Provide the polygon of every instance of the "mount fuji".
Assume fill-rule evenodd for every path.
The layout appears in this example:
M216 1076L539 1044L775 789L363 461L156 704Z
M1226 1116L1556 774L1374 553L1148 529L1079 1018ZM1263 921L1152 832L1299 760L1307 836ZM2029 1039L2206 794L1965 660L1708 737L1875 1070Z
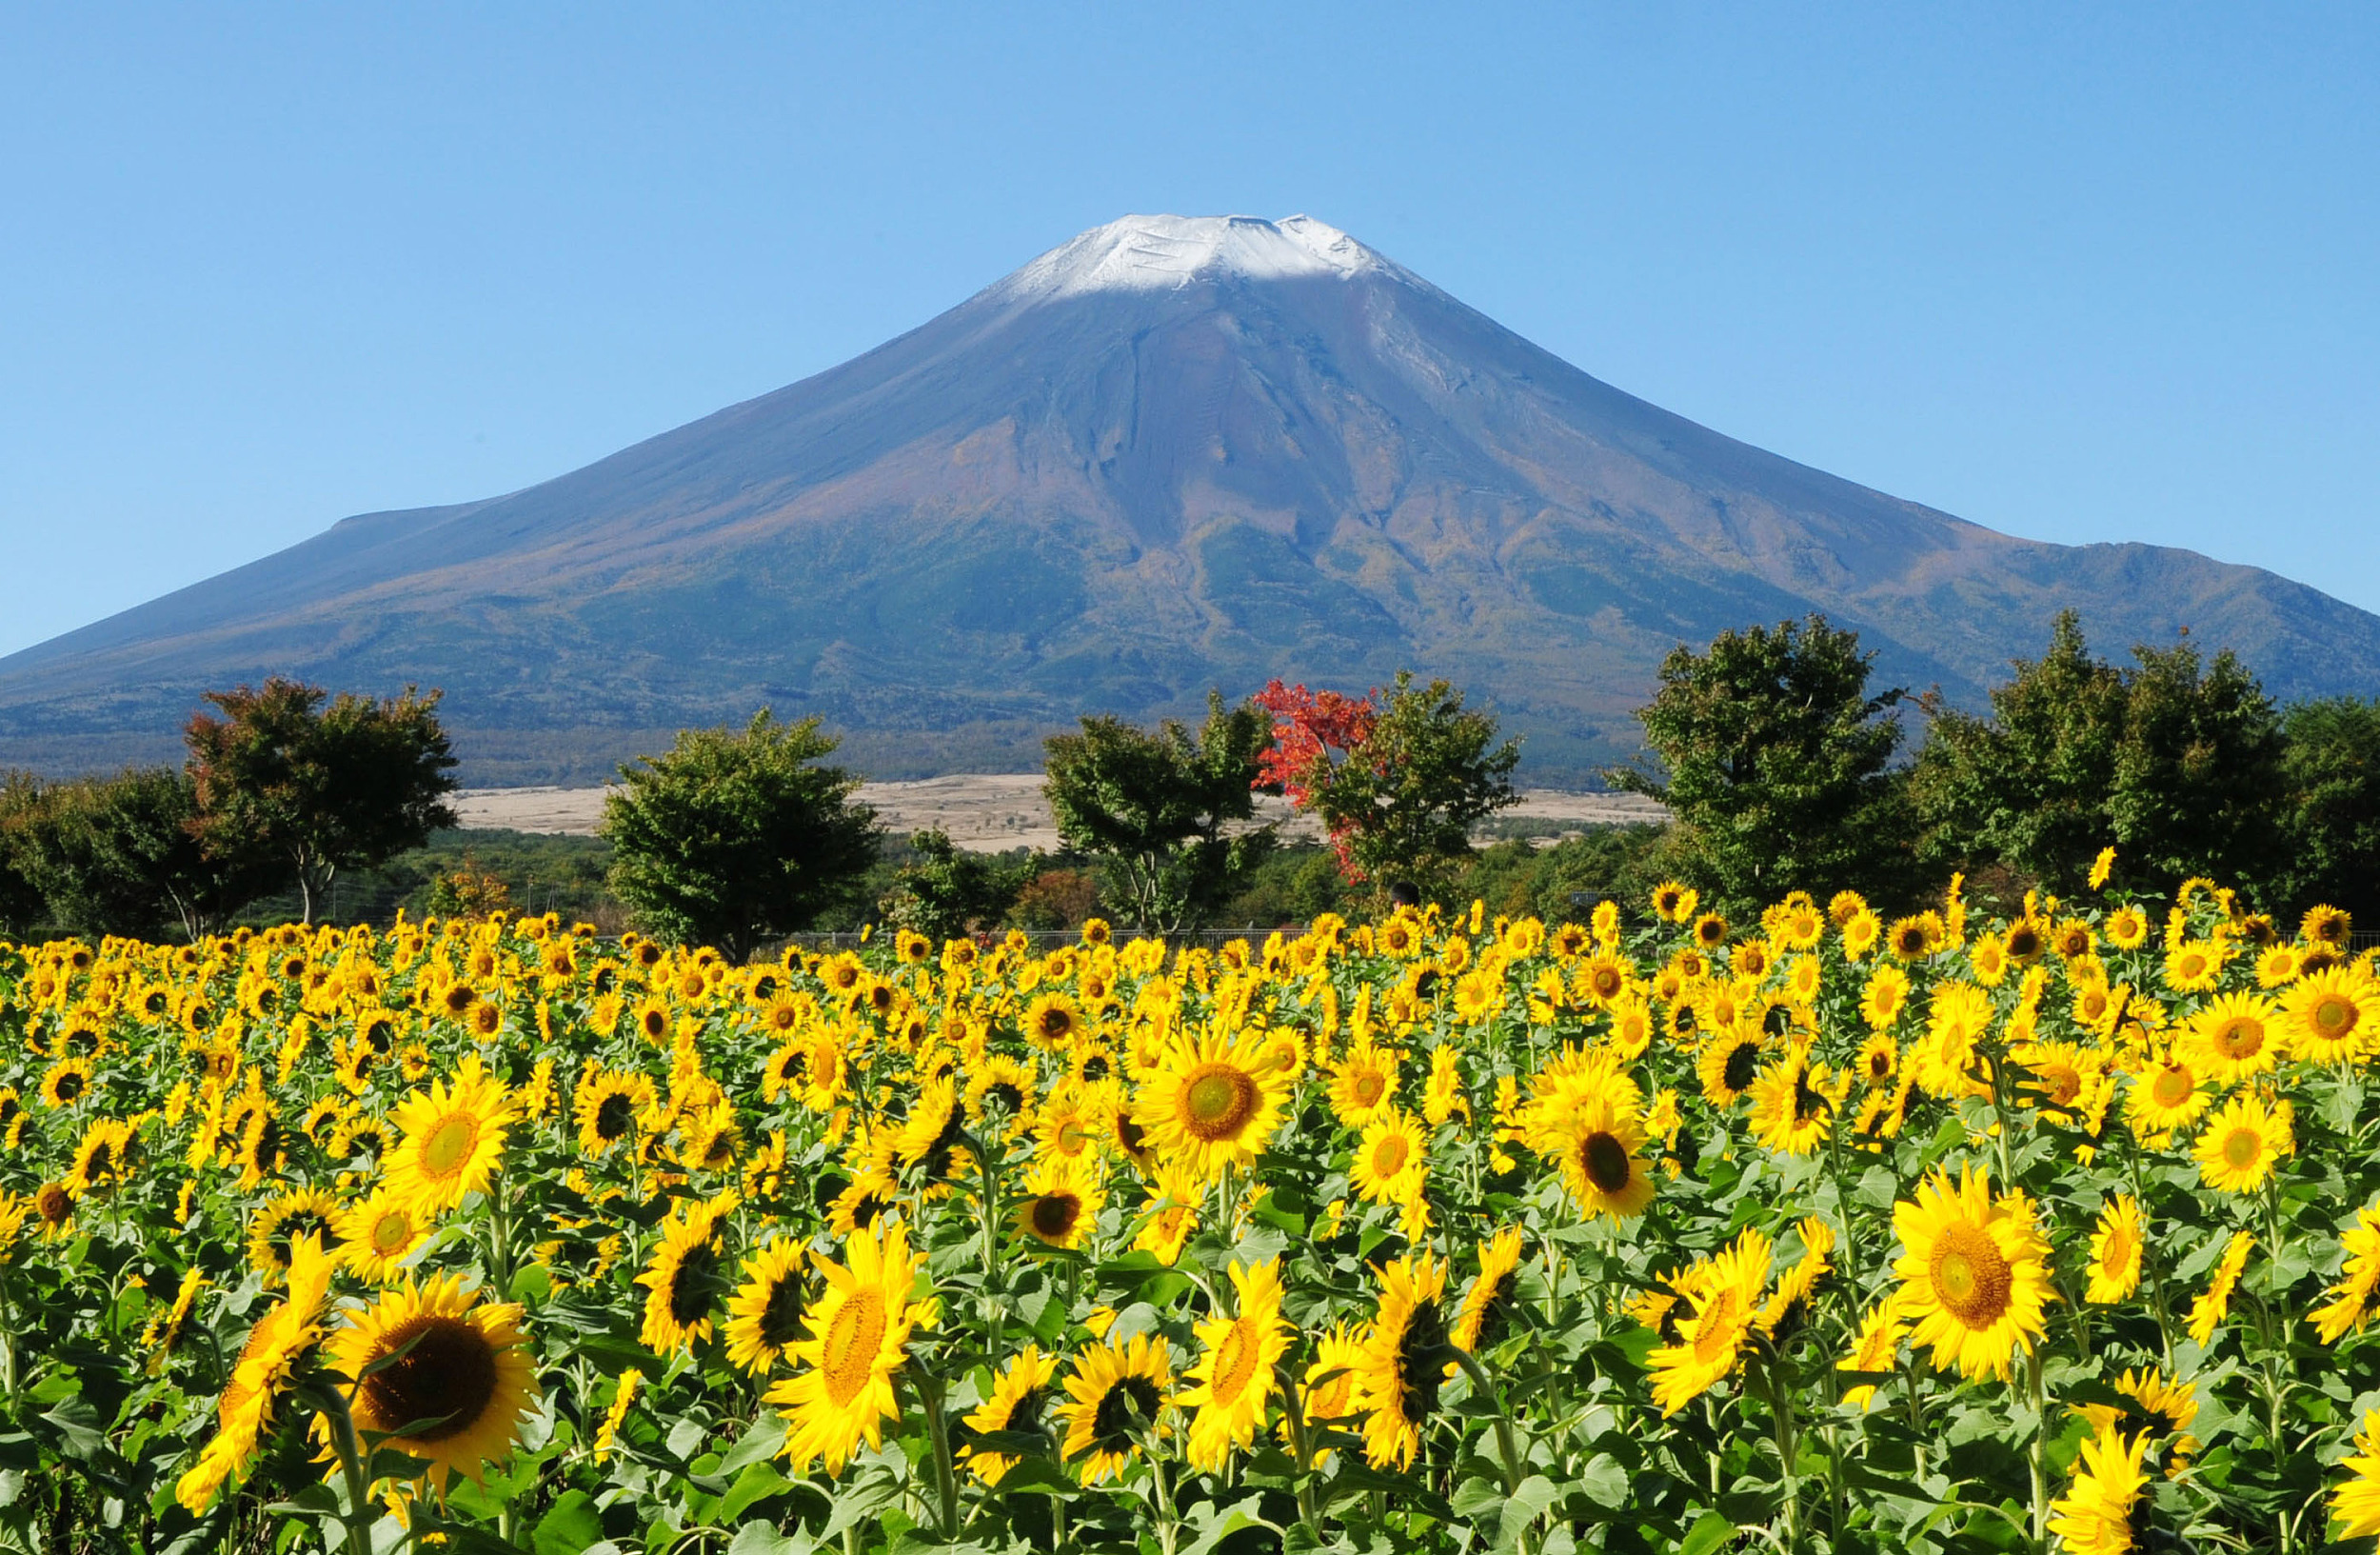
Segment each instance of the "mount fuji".
M1454 679L1521 732L1535 780L1557 783L1628 751L1660 656L1728 628L1819 611L1858 630L1885 677L1971 705L2073 605L2102 652L2176 637L2235 649L2278 695L2366 688L2380 681L2380 619L2277 575L2150 544L2065 547L2013 538L1764 452L1636 399L1544 351L1339 230L1309 218L1132 216L1080 235L914 330L847 363L519 492L449 507L357 515L288 549L0 660L0 761L63 771L168 756L201 690L282 672L358 690L441 686L467 782L591 782L686 724L741 721L762 703L843 729L853 764L884 778L1032 765L1041 732L1090 710L1141 717L1192 710L1211 685L1236 698L1274 676L1359 689L1407 667Z

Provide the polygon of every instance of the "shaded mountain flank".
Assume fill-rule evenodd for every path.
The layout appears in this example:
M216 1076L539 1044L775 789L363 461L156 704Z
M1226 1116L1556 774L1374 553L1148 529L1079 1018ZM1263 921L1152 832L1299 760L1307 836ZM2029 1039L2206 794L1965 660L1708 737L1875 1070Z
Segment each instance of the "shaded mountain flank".
M2148 544L2064 547L2012 538L1738 443L1600 383L1319 221L1143 216L1090 230L911 332L847 363L518 492L472 504L353 516L306 543L0 660L0 762L63 771L168 755L200 690L283 672L359 690L439 686L471 783L590 782L685 724L741 721L762 703L845 729L853 763L882 778L1034 766L1040 734L1088 710L1145 717L1194 709L1211 685L1238 697L1275 676L1357 688L1411 667L1464 685L1524 735L1530 780L1559 783L1636 748L1633 720L1663 652L1731 627L1818 611L1857 629L1890 679L1972 704L2073 605L2102 652L2176 637L2235 648L2281 696L2380 685L2380 619L2275 574Z

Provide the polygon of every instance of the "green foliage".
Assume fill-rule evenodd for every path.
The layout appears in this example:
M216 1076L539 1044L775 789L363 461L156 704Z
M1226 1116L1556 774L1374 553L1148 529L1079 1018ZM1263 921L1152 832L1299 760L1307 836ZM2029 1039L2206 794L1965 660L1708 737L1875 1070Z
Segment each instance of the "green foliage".
M2119 877L2142 888L2164 892L2192 875L2220 875L2268 893L2280 873L2283 744L2281 717L2254 679L2228 649L2207 662L2187 643L2168 649L2135 647L2133 666L2118 668L2090 655L2075 615L2065 611L2041 660L2016 662L2012 681L1993 690L1989 719L1937 708L1914 775L1914 795L1931 860L1970 869L1986 861L2001 863L2023 883L2070 891L2080 887L2099 848L2117 846Z
M421 696L411 687L398 698L378 700L342 692L326 706L324 689L275 676L261 687L207 694L222 716L197 714L185 729L197 809L189 824L208 859L241 873L280 866L293 871L307 923L338 869L373 867L455 821L443 800L455 787L449 771L456 764L435 712L440 692Z
M0 932L23 936L42 921L47 907L44 892L25 867L34 829L41 818L43 787L35 775L13 770L0 774Z
M191 940L222 928L263 885L253 856L211 857L192 829L200 815L195 782L184 769L149 768L129 770L113 778L53 786L43 794L37 816L21 835L23 867L41 890L55 924L84 935L146 935L169 919Z
M1197 734L1171 719L1152 733L1109 717L1084 717L1079 733L1051 736L1046 742L1046 795L1065 845L1104 862L1110 896L1121 912L1144 931L1170 932L1226 897L1254 863L1273 847L1277 834L1267 826L1225 836L1224 827L1252 820L1259 756L1271 738L1268 719L1254 706L1227 708L1219 694L1210 694L1208 718Z
M621 769L625 787L607 796L599 833L612 846L611 888L651 932L673 943L713 943L740 963L763 941L809 927L826 908L848 900L875 859L881 834L872 808L851 802L860 781L838 767L813 765L839 746L812 718L784 726L764 708L744 730L722 728L681 731L671 751Z
M1487 913L1514 918L1535 915L1549 924L1587 921L1595 902L1609 897L1638 915L1654 886L1669 871L1663 847L1668 829L1654 824L1597 827L1540 849L1520 839L1510 839L1480 850L1442 900L1450 907L1466 908L1473 899L1484 902Z
M2295 704L2283 714L2285 787L2289 797L2276 901L2302 908L2323 901L2346 908L2366 926L2380 924L2380 701L2344 697Z
M1680 646L1663 660L1656 697L1636 714L1666 778L1627 767L1605 774L1615 786L1664 801L1676 815L1675 857L1679 873L1729 911L1742 911L1801 888L1821 897L1851 886L1890 898L1910 876L1905 784L1892 765L1902 736L1893 710L1905 691L1868 692L1874 654L1860 652L1856 634L1814 614L1806 620L1723 633L1701 654Z
M1039 853L994 855L961 850L942 830L932 829L913 834L908 843L915 861L899 869L897 888L884 904L887 923L942 940L994 926L1005 918L1027 885L1041 872L1044 861Z
M1309 804L1336 840L1352 879L1375 881L1410 880L1427 893L1440 893L1473 849L1470 833L1478 823L1519 800L1510 779L1520 754L1517 740L1497 741L1498 726L1493 714L1465 708L1464 696L1440 678L1417 687L1409 670L1399 672L1376 721L1344 761L1308 773Z

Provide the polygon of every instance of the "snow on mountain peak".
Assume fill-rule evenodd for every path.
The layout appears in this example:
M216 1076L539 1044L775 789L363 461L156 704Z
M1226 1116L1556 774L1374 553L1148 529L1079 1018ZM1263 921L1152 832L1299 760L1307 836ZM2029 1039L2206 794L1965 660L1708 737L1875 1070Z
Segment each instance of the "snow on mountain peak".
M1178 289L1197 279L1223 275L1264 280L1309 276L1344 278L1368 270L1403 271L1343 231L1300 214L1275 221L1241 215L1193 217L1155 214L1128 216L1090 230L1026 265L992 289L1014 301L1043 301L1104 290L1154 290Z

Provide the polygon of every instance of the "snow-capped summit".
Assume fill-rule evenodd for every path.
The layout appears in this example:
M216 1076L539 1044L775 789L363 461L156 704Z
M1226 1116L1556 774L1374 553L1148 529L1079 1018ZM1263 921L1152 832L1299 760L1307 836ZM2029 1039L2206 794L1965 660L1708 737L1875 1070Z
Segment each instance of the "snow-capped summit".
M1222 275L1259 280L1312 276L1344 278L1367 271L1383 271L1415 280L1394 264L1341 230L1302 214L1273 221L1243 215L1191 217L1164 214L1129 215L1086 232L1033 261L991 289L992 295L1014 301L1043 301L1104 290L1162 290Z

